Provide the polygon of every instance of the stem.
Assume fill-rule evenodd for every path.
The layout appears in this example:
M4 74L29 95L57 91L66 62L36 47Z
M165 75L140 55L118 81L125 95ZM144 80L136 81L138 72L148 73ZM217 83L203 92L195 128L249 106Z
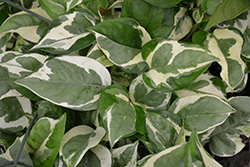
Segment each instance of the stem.
M34 12L32 12L32 11L25 8L16 3L11 2L13 1L5 0L0 0L12 6L28 13L46 22L50 24L52 22L46 18L45 18L42 16Z
M14 160L13 167L16 167L18 163L18 161L20 157L22 151L26 141L33 126L38 115L37 112L36 113L29 126L27 130L20 146Z

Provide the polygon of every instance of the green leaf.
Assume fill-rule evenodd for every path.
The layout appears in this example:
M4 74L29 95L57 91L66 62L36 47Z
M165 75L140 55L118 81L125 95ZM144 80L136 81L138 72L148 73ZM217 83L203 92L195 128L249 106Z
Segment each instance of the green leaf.
M12 15L7 19L5 21L1 26L0 29L0 34L4 34L12 32L20 34L23 38L34 43L37 43L40 39L46 32L48 27L48 24L40 19L27 13L23 11L17 13ZM44 10L40 8L35 8L30 10L50 20L50 18Z
M130 136L136 132L136 114L134 106L130 103L129 98L129 96L125 86L120 84L113 84L108 87L102 91L98 104L98 108L100 113L100 115L103 121L108 134L110 146L113 147L116 142L125 137Z
M226 92L224 84L222 80L218 77L214 76L209 73L205 73L203 74L202 74L196 79L192 85L187 88L182 89L174 92L178 97L182 97L199 94L210 94L215 95L221 98L222 99L226 100Z
M88 126L84 125L78 125L80 126L76 126L67 132L63 137L63 139L60 147L59 154L62 159L67 166L70 167L74 167L78 165L83 157L89 149L94 147L98 145L98 144L104 136L105 132L104 128L98 126L96 130L95 130Z
M66 118L66 114L65 114L60 117L60 118L56 120L46 117L44 117L38 120L32 129L27 139L25 147L26 151L30 154L33 162L36 167L52 166L55 159L59 151L60 146L63 136L65 128Z
M7 43L11 37L12 35L12 33L3 33L1 34L0 35L0 54L6 51L6 47Z
M192 95L176 99L171 105L168 110L176 114L182 118L184 122L184 129L185 129L187 133L185 134L189 135L194 128L196 128L198 134L205 132L215 127L220 125L226 121L230 114L236 112L231 106L216 96L212 95L200 94L198 95Z
M146 134L149 141L152 145L155 152L157 153L166 149L174 145L174 143L180 131L181 127L181 119L177 116L171 113L166 113L169 114L164 116L159 113L152 111L147 111L146 114Z
M57 119L62 116L65 112L65 108L62 107L54 104L47 101L42 101L39 105L37 109L37 113L38 113L37 119L39 119L43 117L47 117L55 119Z
M14 134L6 133L1 130L0 131L0 145L2 148L0 149L0 153L1 155L1 151L6 150L13 144L17 136L15 135L17 134Z
M230 88L232 91L244 78L246 65L245 64L242 60L240 55L241 53L241 48L243 44L243 39L239 31L235 29L225 28L227 29L217 29L211 34L207 35L206 40L203 44L211 51L211 53L219 59L218 63L221 65L222 69L220 75L221 77L226 83Z
M243 44L241 53L243 60L248 61L246 62L250 62L250 47L249 49L250 43L250 26L249 29L248 27L243 35L244 35L244 44Z
M31 50L39 49L53 54L67 54L84 48L88 46L94 41L94 37L91 33L84 30L88 27L96 25L95 24L95 19L93 15L88 11L84 9L80 9L70 13L68 13L61 15L52 21L50 25L49 29L46 35L40 40L38 44L34 46Z
M97 102L99 98L101 91L107 86L111 84L111 80L110 75L106 68L96 61L92 59L80 56L62 56L60 57L56 57L47 61L38 71L32 74L25 78L16 81L16 83L27 88L36 94L40 97L57 105L78 110L91 110L97 108Z
M144 28L139 25L134 19L130 18L115 18L117 19L108 20L87 29L88 30L94 33L99 47L110 61L116 65L122 68L125 72L132 73L139 73L147 69L147 65L143 59L141 55L141 46L147 42L151 39L149 35ZM126 33L123 31L126 30Z
M92 148L90 148L84 156L80 163L76 166L79 167L111 167L112 165L112 159L111 154L108 148L103 145L99 144L98 145Z
M207 24L205 28L205 30L207 30L213 26L224 21L232 19L236 17L242 13L249 9L250 5L249 1L247 0L223 0L223 1L217 8Z
M194 130L191 135L190 139L188 143L186 143L171 147L148 158L140 165L143 167L152 167L165 166L166 164L169 166L181 167L186 166L209 166L218 167L222 167L219 163L214 160L205 150L202 146L198 139L197 134Z
M137 157L137 151L139 143L138 141L133 144L128 144L118 148L114 149L111 150L111 152L113 160L113 167L136 167Z
M109 67L114 65L113 63L108 60L108 59L98 46L97 44L94 44L88 52L89 53L85 56L91 58L92 58L96 60L100 63L106 67Z
M164 8L173 6L179 3L181 0L143 0L151 4L156 6L163 7Z
M239 96L237 97L230 98L229 103L237 112L235 114L231 114L229 117L222 125L218 126L210 136L210 140L209 147L213 154L217 155L221 157L227 157L235 155L241 151L245 146L245 143L243 143L241 138L240 135L244 135L248 137L250 136L250 112L249 108L250 98L248 97Z
M27 117L27 114L30 115L32 114L32 110L30 100L24 97L10 97L0 100L0 129L5 132L10 133L16 133L21 131L29 125L29 121Z
M155 109L166 108L166 107L169 103L171 97L171 93L166 93L154 91L153 89L147 86L144 82L142 78L142 75L141 75L134 79L130 85L129 90L130 99L134 104L139 105L147 109Z
M143 79L146 84L157 91L167 92L171 92L177 90L190 86L194 82L196 78L204 72L209 66L212 62L218 60L217 58L213 56L207 51L197 45L185 43L180 43L176 41L172 40L153 39L142 47L142 53L143 57L149 66L149 71L143 74Z
M15 142L9 147L5 153L0 155L0 164L4 166L5 166L7 165L3 165L9 162L13 162L17 154L18 150L21 145L20 139L18 138L16 138ZM32 161L28 153L23 149L21 153L20 157L18 161L30 166L34 166L33 165ZM21 165L17 165L17 167L21 167ZM12 166L13 165L8 165L8 167Z
M200 3L204 11L205 10L209 15L213 15L218 6L222 3L223 0L200 0Z

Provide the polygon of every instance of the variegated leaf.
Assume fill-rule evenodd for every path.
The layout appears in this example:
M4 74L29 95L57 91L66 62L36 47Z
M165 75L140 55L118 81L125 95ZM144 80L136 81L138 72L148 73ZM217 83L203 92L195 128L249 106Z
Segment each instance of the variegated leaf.
M78 110L91 110L97 108L97 102L99 98L101 91L107 86L111 84L111 80L110 75L106 68L96 61L92 59L80 56L63 56L61 57L57 57L46 61L42 68L25 78L16 81L15 83L22 86L27 88L36 94L40 97L49 101L57 105Z
M98 145L92 148L90 148L84 156L80 163L76 166L79 167L111 167L112 165L112 159L111 154L108 148L103 145L99 144Z
M180 14L180 7L163 8L152 5L143 0L125 0L123 4L122 9L121 16L124 17L129 17L135 19L141 26L145 28L152 38L168 38L171 32L177 24L181 19ZM186 13L181 12L182 16Z
M17 52L5 52L3 55L2 59L2 63L0 63L0 66L7 68L7 72L6 70L1 71L5 76L2 77L3 84L2 82L0 85L4 84L0 92L0 99L2 98L14 96L20 96L20 93L25 96L33 100L42 100L34 94L32 92L25 88L20 86L13 83L14 80L23 78L38 70L43 64L48 57L46 56L34 53L26 54L21 54Z
M170 7L175 5L179 3L181 0L143 0L155 6L158 6L164 8Z
M175 40L179 40L186 36L191 30L193 25L192 20L186 13L187 11L187 9L183 7L182 6L176 14L175 13L174 20L174 28L169 36L169 38Z
M213 15L217 7L221 4L223 0L200 0L200 4L205 12L210 15Z
M14 142L17 136L16 134L6 133L1 130L0 131L0 145L2 148L0 150L1 153L0 154L1 154L11 146Z
M92 0L66 0L62 1L58 0L39 0L39 2L49 15L54 19L60 15L65 13L67 12L74 7L80 4Z
M230 88L232 90L243 80L245 73L246 64L243 62L240 56L241 54L241 48L243 43L243 39L239 32L235 29L225 28L227 29L217 29L212 33L214 34L209 34L204 42L204 44L211 52L211 53L219 59L218 63L221 65L222 69L221 74L220 72L221 77L226 83Z
M147 109L161 109L159 108L165 109L169 103L171 97L171 93L166 93L154 91L153 89L147 86L144 82L142 78L142 74L135 79L133 81L130 85L129 90L130 99L134 104L139 105Z
M57 54L66 54L79 50L88 46L94 41L94 37L91 33L84 30L88 27L96 25L95 24L95 19L93 15L88 11L84 9L79 9L71 13L68 13L61 15L52 21L50 25L49 29L46 35L40 40L38 44L34 46L31 50L39 49L50 53Z
M108 60L110 59L107 59L105 55L98 46L97 44L94 44L90 50L88 52L86 56L87 57L92 58L96 60L100 63L106 67L109 67L113 65L113 63Z
M245 146L245 143L242 142L242 137L241 139L240 135L244 135L248 137L250 136L250 112L249 107L250 99L249 97L237 96L239 97L234 97L229 99L229 103L232 107L236 109L237 112L235 114L231 114L229 117L222 125L218 126L210 136L210 140L209 147L213 154L217 155L221 157L227 157L235 155L241 151Z
M79 164L83 157L89 149L94 147L98 145L98 144L104 136L105 132L104 128L100 127L99 127L95 130L88 126L84 125L78 125L80 126L76 126L67 132L63 137L63 139L60 147L59 154L62 159L67 166L68 167L75 167Z
M164 116L154 111L147 111L146 114L146 134L149 141L152 145L155 152L157 153L166 149L174 145L176 143L174 143L180 131L181 127L181 121L180 117L179 117L174 114L167 112L165 113L168 114Z
M244 35L244 44L243 44L241 53L243 60L248 61L246 62L250 62L250 47L249 49L250 43L250 25L245 31L243 35Z
M32 110L30 100L24 97L9 97L1 100L0 101L0 129L5 132L10 133L16 133L21 131L29 125L29 120L27 117L27 116L32 114Z
M48 27L48 23L45 22L38 18L27 13L23 11L17 13L12 15L7 19L5 21L1 26L0 29L0 34L4 34L12 32L20 34L23 38L34 43L37 43L40 39L46 32ZM45 11L41 8L35 8L30 10L50 20L51 19Z
M44 117L38 120L32 129L26 141L25 149L31 156L34 166L38 167L51 166L52 166L55 159L59 151L60 146L63 136L65 128L66 120L66 114L65 114L56 120L52 119L53 118Z
M186 134L189 135L194 128L196 128L198 134L205 132L224 123L231 113L237 112L230 105L218 97L213 95L200 94L198 95L193 95L180 98L176 99L171 105L168 110L176 114L182 118L184 122L184 129L186 130Z
M197 134L194 130L191 135L190 140L186 143L174 146L169 148L150 157L143 162L140 166L145 167L154 167L167 166L173 166L178 167L189 166L202 167L200 166L215 167L222 167L219 163L214 160L205 150L202 146L198 139Z
M4 166L9 167L14 165L10 164L11 161L12 163L17 155L18 151L18 150L21 145L20 139L18 138L16 138L15 142L8 148L4 154L0 154L0 162L1 166ZM21 162L27 166L30 165L28 166L33 166L32 160L31 159L28 153L23 149L20 156L19 161L20 162ZM22 165L17 165L17 167L21 166Z
M143 58L145 59L151 70L143 74L143 79L146 84L157 91L167 92L171 92L177 90L190 86L194 82L196 78L204 72L209 66L212 62L218 60L218 59L210 54L199 46L197 45L182 43L172 40L153 39L149 42L143 46L142 51Z
M11 37L12 35L12 33L3 33L1 34L0 35L0 54L6 51L6 47L7 43Z
M128 144L118 148L114 149L111 150L111 152L113 160L113 167L136 167L137 163L137 151L139 143L138 141L133 144Z
M116 65L120 67L125 71L131 73L139 73L147 69L147 65L143 59L141 53L141 46L147 42L151 39L149 35L144 28L139 25L134 19L130 18L115 18L117 19L107 20L93 27L88 28L88 30L94 33L99 47L110 61ZM126 33L123 32L126 31Z
M120 84L113 84L102 91L98 104L98 108L100 113L100 115L103 121L108 134L110 146L113 147L116 142L125 137L134 134L136 131L136 111L134 107L130 102L129 100L129 96L125 86Z
M194 82L192 85L187 88L175 91L175 94L179 97L183 97L198 94L210 94L215 95L225 100L226 100L226 92L224 84L220 78L212 75L209 73L204 73L206 74L201 74Z

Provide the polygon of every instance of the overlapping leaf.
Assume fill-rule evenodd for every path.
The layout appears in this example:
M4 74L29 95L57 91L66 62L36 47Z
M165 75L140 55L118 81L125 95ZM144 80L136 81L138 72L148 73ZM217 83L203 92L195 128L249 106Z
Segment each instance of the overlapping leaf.
M25 148L26 150L31 156L33 163L36 167L51 166L52 166L55 159L59 151L59 149L63 136L65 128L66 120L66 116L65 114L56 120L46 117L44 117L38 120L32 129L27 139Z
M235 155L241 151L244 147L245 145L240 137L240 135L244 135L248 137L250 136L250 112L249 107L250 99L249 97L237 96L239 97L234 97L230 99L229 104L237 110L238 111L234 114L230 115L230 116L222 125L218 126L210 136L211 141L210 142L209 147L213 154L223 157L226 157Z
M212 15L213 15L218 6L222 3L223 0L200 0L200 3L203 9L204 10L205 10L207 14Z
M129 100L129 96L125 86L124 86L120 84L113 84L102 91L98 104L98 108L105 127L107 131L111 147L113 147L116 142L120 140L120 139L131 135L135 133L137 129L137 121L140 121L140 123L143 127L143 117L141 118L137 118L138 116L136 112L136 109Z
M182 0L143 0L151 4L156 6L163 7L164 8L173 6L180 2Z
M215 95L221 98L226 100L226 92L224 84L220 78L212 75L209 73L204 73L206 74L201 74L194 82L192 85L187 88L175 91L175 94L179 97L183 97L198 94L202 93L203 94L210 94Z
M1 100L0 101L0 129L5 132L10 133L16 133L21 131L29 125L29 120L27 116L30 115L31 115L32 112L30 100L24 97L9 97Z
M27 54L23 54L16 52L6 52L2 54L0 66L1 70L1 80L2 82L0 83L1 87L0 92L0 99L7 97L16 96L20 96L20 93L25 96L33 100L41 100L37 96L27 89L13 83L13 80L20 79L25 77L38 70L43 64L48 57L46 56L34 53ZM7 68L5 69L1 68L3 67Z
M250 25L246 30L243 35L244 35L244 43L242 47L242 51L241 54L244 60L248 62L250 62L250 48L249 50L250 42Z
M79 9L71 13L68 13L61 15L52 21L50 25L49 29L46 35L40 40L38 44L33 47L32 49L40 49L50 53L57 54L66 54L74 51L79 50L88 46L94 41L94 36L85 30L87 27L94 26L95 24L95 19L93 15L88 11L84 9Z
M166 93L154 91L153 89L147 86L144 82L142 78L142 74L135 79L133 81L130 85L129 89L129 93L131 101L135 104L140 105L145 108L148 109L153 109L166 108L166 107L169 103L171 97L171 93Z
M40 39L46 32L48 27L48 23L45 22L38 18L27 13L23 11L12 15L7 19L5 21L1 26L0 29L0 34L4 34L8 33L13 32L20 34L23 38L34 43L37 43ZM30 10L50 20L51 19L48 15L43 9L39 8L35 8Z
M108 148L103 145L99 144L98 145L92 148L86 153L81 161L77 166L78 167L88 166L89 167L111 167L112 165L112 159L111 154Z
M6 51L6 46L9 39L11 38L12 34L13 33L3 33L1 34L0 35L0 54Z
M80 126L76 126L66 133L63 137L63 138L59 152L60 156L64 162L67 166L68 167L74 167L78 165L82 159L83 157L89 149L94 147L98 145L98 144L104 136L105 132L104 128L100 127L99 127L95 130L88 126L84 125L78 125Z
M88 30L94 33L99 47L110 61L116 65L120 67L125 71L131 73L138 73L147 70L147 65L143 59L141 55L141 46L147 42L151 39L149 35L144 28L139 25L134 19L130 18L115 18L117 19L107 20L93 27L88 28ZM123 32L126 31L126 33Z
M149 71L143 74L143 79L146 84L150 87L158 91L166 92L170 92L190 86L194 82L196 78L204 72L209 66L212 62L218 60L217 58L208 53L209 52L196 45L184 43L180 43L176 41L170 40L154 39L149 42L143 46L142 51L143 58L145 59L150 68Z
M12 163L17 155L18 150L21 145L20 139L18 137L13 144L9 147L5 153L0 155L0 164L3 166L12 166ZM19 161L21 163L26 165L24 166L33 166L32 160L31 159L28 153L23 149L20 156ZM18 165L16 166L20 166L22 165Z
M188 143L186 143L171 147L159 153L145 159L145 161L140 164L140 167L150 167L165 166L166 164L169 166L181 167L186 166L205 166L222 167L219 163L214 160L205 150L202 146L198 139L197 134L196 132L193 132Z
M118 148L114 149L111 150L113 161L113 167L121 167L119 166L128 167L136 167L137 161L137 151L139 143L138 141L133 144L128 144Z
M224 101L222 100L218 97L213 95L200 94L198 95L193 95L180 98L179 98L173 102L168 110L176 114L182 118L184 122L184 128L188 135L196 126L197 128L197 133L199 134L207 131L214 128L215 127L220 125L226 121L230 114L236 112L231 106Z
M49 101L57 105L78 110L89 110L97 108L97 102L99 98L101 91L107 86L111 84L111 80L110 75L106 68L96 61L92 59L84 57L78 56L64 56L60 57L57 57L49 60L36 72L32 74L25 78L16 81L16 83L27 88L36 94L40 97Z
M122 9L121 17L128 17L133 18L142 26L146 29L153 39L154 38L158 37L163 38L168 38L171 33L171 39L180 39L186 35L190 30L192 26L192 22L189 16L186 15L186 11L188 11L184 8L177 7L165 8L157 7L142 0L132 1L134 0L125 0Z
M166 149L174 145L174 143L180 131L181 127L181 119L177 116L171 113L166 112L167 115L164 116L159 113L152 111L147 111L146 114L146 134L149 141L151 143L155 153L157 153Z
M246 65L245 64L242 60L240 54L241 56L241 49L243 42L242 36L241 36L239 32L235 29L225 28L227 29L217 29L212 33L214 34L208 34L205 41L203 42L206 47L211 51L211 53L219 59L218 63L221 65L222 69L221 74L220 72L221 77L227 84L230 88L232 91L244 78Z
M224 21L232 19L236 17L242 13L249 9L250 5L250 4L248 0L223 0L222 4L221 2L220 4L215 11L209 21L206 25L205 30L207 30L213 26Z

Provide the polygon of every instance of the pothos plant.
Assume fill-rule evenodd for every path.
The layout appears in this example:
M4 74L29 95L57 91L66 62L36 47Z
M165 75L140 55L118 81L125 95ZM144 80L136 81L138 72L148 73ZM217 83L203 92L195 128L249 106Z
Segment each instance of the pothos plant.
M121 0L114 1L106 0L37 0L39 1L23 0L18 3L30 11L37 13L38 17L10 6L4 2L0 2L0 109L0 166L12 166L11 164L40 167L80 167L84 166L107 167L123 167L200 166L222 166L210 156L230 157L240 152L245 145L242 141L240 135L250 136L250 98L246 96L227 97L227 93L240 92L245 88L248 78L248 63L250 59L250 17L249 2L245 0ZM209 151L203 148L204 144L209 145Z

